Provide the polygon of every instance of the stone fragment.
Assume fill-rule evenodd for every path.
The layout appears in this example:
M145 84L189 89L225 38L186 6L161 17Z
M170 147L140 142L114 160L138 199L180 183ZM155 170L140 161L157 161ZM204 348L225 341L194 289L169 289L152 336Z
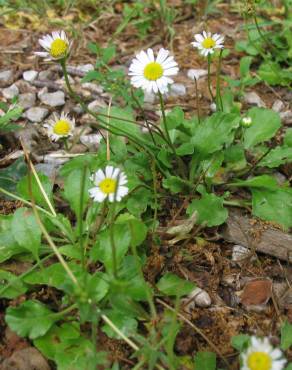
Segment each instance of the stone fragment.
M187 75L190 79L194 80L194 79L198 80L202 77L204 77L208 75L208 71L203 69L189 69L187 73Z
M23 79L28 82L32 82L33 81L37 78L38 74L38 72L33 70L30 70L23 72Z
M244 99L245 103L249 104L250 105L254 105L260 107L266 107L266 105L260 97L256 92L248 92L244 95Z
M217 108L216 103L211 103L210 105L210 109L212 112L216 112Z
M14 84L8 87L3 89L2 92L3 96L7 99L12 99L17 96L18 96L19 92L19 91L18 87Z
M285 106L283 102L284 101L282 101L279 99L278 99L273 103L272 110L273 110L278 113L282 111L283 110Z
M13 71L11 70L2 70L4 71L0 71L0 86L5 86L9 85L12 81L13 75Z
M17 350L8 359L4 360L1 366L1 370L50 370L50 367L45 359L38 350L32 347L28 347L23 349Z
M289 111L281 112L280 113L280 117L282 121L284 124L288 125L292 124L292 110L287 110Z
M60 166L59 164L55 162L50 162L52 163L40 163L35 165L35 170L36 168L37 172L41 172L44 174L54 183L57 173L58 170Z
M94 70L94 68L93 64L81 64L83 65L78 65L77 68L79 70L82 72L86 73L90 71Z
M212 302L210 297L208 293L204 290L198 287L197 286L188 296L188 297L183 300L183 309L190 313L196 306L202 308L206 308L210 306Z
M36 101L36 94L34 93L24 93L19 95L18 104L20 106L24 109L27 109L33 107Z
M53 75L53 72L49 70L43 70L45 71L40 71L38 75L38 79L41 81L49 80L52 79Z
M102 136L99 134L93 134L89 135L84 135L80 136L80 142L84 145L89 149L95 150L98 148L99 144L102 139Z
M55 91L57 92L47 93L42 93L39 97L40 100L45 104L52 107L61 106L65 104L65 95L63 91Z
M180 83L175 83L171 85L169 91L167 95L170 97L175 97L184 96L186 93L186 88L184 84Z
M243 261L246 258L250 255L250 253L249 249L243 246L239 245L235 245L233 246L232 255L232 261L237 262Z
M42 122L49 112L48 109L40 107L32 107L25 112L25 117L27 118L32 122Z
M88 82L82 84L82 88L98 94L102 94L104 90L103 89L101 86L94 83Z

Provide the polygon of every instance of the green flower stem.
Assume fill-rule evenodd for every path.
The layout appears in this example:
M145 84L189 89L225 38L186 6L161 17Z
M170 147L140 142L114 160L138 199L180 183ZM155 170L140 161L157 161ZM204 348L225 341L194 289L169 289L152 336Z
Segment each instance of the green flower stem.
M177 155L176 150L171 140L168 129L167 124L164 102L163 97L160 91L158 89L158 94L159 96L161 109L162 115L162 119L164 127L164 128L168 142L168 144L174 155L177 159L179 168L180 175L185 179L187 178L186 173L187 172L186 169L185 165L182 159Z
M223 104L221 92L220 83L220 77L221 71L222 57L223 49L221 49L220 52L218 64L216 76L216 105L219 109L220 106L220 110L223 111Z
M208 89L213 103L214 102L215 102L214 96L212 92L211 83L211 54L208 54L207 60L208 62Z
M56 317L60 317L64 316L68 313L74 310L78 307L77 303L75 303L65 309L59 312L53 314L50 316Z

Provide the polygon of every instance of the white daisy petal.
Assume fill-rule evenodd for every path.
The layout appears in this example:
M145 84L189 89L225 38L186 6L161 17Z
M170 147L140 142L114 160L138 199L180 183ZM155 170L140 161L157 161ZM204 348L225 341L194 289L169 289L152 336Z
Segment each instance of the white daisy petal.
M112 178L113 170L114 172L114 167L112 166L106 166L105 171L106 178Z
M40 53L41 52L37 52L34 54L43 57L49 57L49 60L59 60L64 58L67 57L70 51L72 44L68 39L64 31L53 31L51 35L48 34L39 39L39 44L49 53L45 55Z
M43 126L47 129L47 133L49 137L50 137L52 141L56 141L60 139L61 138L65 138L71 136L73 136L73 134L75 127L75 120L70 118L67 114L63 113L59 116L55 114L52 120L48 121L49 122Z
M217 33L213 34L210 32L203 31L202 34L196 34L194 35L195 41L191 43L193 47L199 49L201 55L206 56L213 54L215 49L221 49L225 46L223 44L224 42L224 36L221 35Z
M149 48L147 52L143 51L139 52L133 60L129 68L129 72L128 73L131 78L130 80L132 85L137 88L141 87L145 92L152 93L165 92L168 90L167 85L173 82L173 79L164 78L162 77L172 76L176 75L179 70L178 65L174 60L173 56L169 56L169 51L162 48L159 50L156 59L155 58L153 50Z

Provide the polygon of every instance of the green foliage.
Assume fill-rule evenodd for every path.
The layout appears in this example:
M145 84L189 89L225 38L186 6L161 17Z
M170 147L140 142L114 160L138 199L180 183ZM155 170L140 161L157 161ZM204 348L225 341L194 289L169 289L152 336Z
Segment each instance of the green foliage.
M281 348L284 350L291 348L292 344L292 325L287 322L285 322L281 328Z
M187 214L190 215L196 211L198 214L198 218L197 223L205 225L209 227L220 225L225 222L228 216L228 212L226 208L223 207L223 198L217 196L213 194L204 193L201 198L202 199L197 200L193 200L190 204L187 209Z
M178 276L171 273L166 273L159 281L157 284L157 288L163 293L166 295L177 296L181 296L189 294L193 290L195 289L195 284L191 282L182 279L178 277Z
M57 316L44 305L37 301L28 300L17 307L9 307L6 312L5 319L10 328L14 331L21 336L27 336L31 339L34 339L44 335L51 327L57 319Z
M246 113L252 120L252 126L245 130L244 135L244 146L246 150L258 144L268 140L274 136L281 125L280 118L278 114L271 110L260 108L252 108Z
M216 357L215 353L211 352L198 352L195 357L194 360L195 369L198 370L215 370L216 368Z

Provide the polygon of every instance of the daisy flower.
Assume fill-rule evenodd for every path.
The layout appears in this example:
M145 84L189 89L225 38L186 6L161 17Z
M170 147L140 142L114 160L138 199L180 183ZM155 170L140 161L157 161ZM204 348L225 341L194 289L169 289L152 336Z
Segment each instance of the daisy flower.
M75 126L75 122L74 118L70 119L68 115L62 112L61 116L54 114L54 118L50 120L49 120L48 124L43 125L47 128L48 137L49 136L50 137L52 141L57 141L61 138L65 138L73 135L73 133Z
M225 46L223 45L224 41L224 37L217 33L212 35L210 32L203 31L203 33L201 34L197 34L193 37L197 40L191 43L194 47L198 48L200 52L203 56L207 56L214 53L214 49L221 49Z
M283 357L282 351L278 349L274 349L267 338L260 339L252 335L251 340L251 344L245 353L241 354L242 361L242 365L241 370L281 370L284 368L286 361Z
M99 202L103 202L107 197L110 202L116 201L120 201L128 192L127 182L127 178L125 174L119 169L112 166L106 166L105 172L100 169L94 174L90 178L94 183L96 187L89 189L89 193L93 200Z
M48 58L48 60L59 60L65 58L69 53L71 46L71 44L68 39L64 31L55 31L50 35L48 34L39 39L39 44L47 51L45 52L35 52L36 55L43 57Z
M148 93L152 92L156 93L160 90L160 93L164 93L168 91L168 85L174 82L170 77L176 75L179 69L178 65L175 61L173 56L169 56L169 51L162 48L160 49L155 60L153 49L149 48L147 52L143 51L139 52L133 60L129 68L129 74L131 77L131 82L134 87L139 88L140 87Z

